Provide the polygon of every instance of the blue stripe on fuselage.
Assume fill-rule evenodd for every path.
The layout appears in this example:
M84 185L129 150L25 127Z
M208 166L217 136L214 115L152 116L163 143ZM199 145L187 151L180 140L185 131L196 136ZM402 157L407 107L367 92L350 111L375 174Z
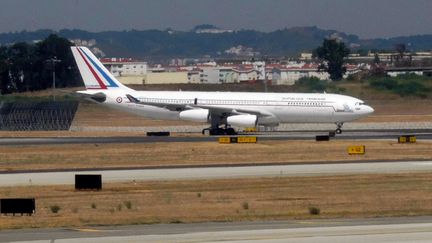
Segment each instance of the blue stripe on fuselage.
M99 72L100 73L101 73L104 78L108 81L109 85L106 86L109 87L118 87L118 85L103 71L84 51L82 51L90 61L93 65Z

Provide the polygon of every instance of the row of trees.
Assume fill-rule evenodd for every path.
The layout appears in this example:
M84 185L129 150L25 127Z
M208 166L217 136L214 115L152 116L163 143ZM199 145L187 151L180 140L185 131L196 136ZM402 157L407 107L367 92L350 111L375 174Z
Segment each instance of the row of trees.
M60 88L65 87L72 87L81 85L80 76L77 70L73 56L70 50L71 42L56 35L50 35L45 39L35 44L31 44L24 42L14 44L10 46L0 46L0 93L5 94L19 92L42 90L53 87L53 77L54 69L56 79L55 86ZM344 43L333 39L325 39L322 45L315 50L315 55L323 61L323 65L319 68L329 72L331 80L337 80L341 79L346 70L343 65L345 58L348 54L349 50Z
M50 35L45 39L32 45L24 42L14 44L10 46L0 46L0 93L5 94L17 92L33 91L46 89L52 87L53 83L53 72L55 69L56 82L55 87L71 87L81 85L78 72L70 49L72 43L66 39L54 35Z

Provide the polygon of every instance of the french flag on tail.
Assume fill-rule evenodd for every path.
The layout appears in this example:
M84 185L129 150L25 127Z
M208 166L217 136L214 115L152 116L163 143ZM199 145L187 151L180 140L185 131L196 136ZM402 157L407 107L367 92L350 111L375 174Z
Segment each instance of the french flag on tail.
M87 90L99 90L116 89L120 89L131 90L120 83L103 65L93 54L87 47L73 46L71 49L74 57Z

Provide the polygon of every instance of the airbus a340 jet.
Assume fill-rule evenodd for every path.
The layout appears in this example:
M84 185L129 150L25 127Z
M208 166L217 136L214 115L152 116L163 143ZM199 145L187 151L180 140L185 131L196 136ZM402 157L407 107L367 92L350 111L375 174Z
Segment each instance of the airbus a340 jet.
M71 47L73 54L86 88L86 91L77 91L79 95L106 106L140 115L149 118L161 120L181 120L210 123L210 127L202 131L211 135L232 135L237 133L233 127L251 127L262 126L273 127L283 123L333 123L337 126L333 133L340 134L342 126L345 122L349 122L370 115L374 110L359 99L344 95L320 93L269 93L247 92L203 92L169 91L136 91L121 84L86 47Z

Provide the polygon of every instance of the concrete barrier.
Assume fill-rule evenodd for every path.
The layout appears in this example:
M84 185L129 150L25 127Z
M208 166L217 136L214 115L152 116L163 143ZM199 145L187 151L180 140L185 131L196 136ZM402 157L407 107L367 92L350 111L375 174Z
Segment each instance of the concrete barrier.
M329 141L330 140L330 136L326 135L317 135L316 137L316 141Z
M35 213L35 199L33 198L8 198L6 199L0 199L0 213L3 214L13 214L11 215L19 214L23 215L25 214L29 216Z
M98 174L75 174L75 189L78 190L101 190L102 188L102 175Z

